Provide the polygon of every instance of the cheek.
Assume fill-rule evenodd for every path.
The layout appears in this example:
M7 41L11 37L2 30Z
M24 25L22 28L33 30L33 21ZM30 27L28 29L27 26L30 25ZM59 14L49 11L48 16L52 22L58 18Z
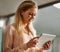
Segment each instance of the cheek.
M28 21L31 21L33 19L30 17L28 17Z
M27 20L29 18L27 17L29 16L25 15L23 16L24 20Z
M24 17L24 21L29 22L32 20L32 17L28 15L25 15Z
M27 16L25 16L24 19L26 22L29 22L30 18Z
M28 20L29 21L31 17L28 15L26 16L26 20Z

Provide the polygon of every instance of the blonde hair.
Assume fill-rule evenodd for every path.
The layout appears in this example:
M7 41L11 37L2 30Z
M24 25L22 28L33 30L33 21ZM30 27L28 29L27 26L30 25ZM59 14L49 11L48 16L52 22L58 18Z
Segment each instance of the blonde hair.
M27 11L29 9L34 7L37 8L37 7L36 3L31 0L26 0L22 2L19 6L16 12L15 17L15 19L14 23L15 21L15 26L18 33L22 34L24 28L23 27L23 23L21 13ZM30 28L29 26L28 30L29 28L29 33L30 31L32 35L33 33Z

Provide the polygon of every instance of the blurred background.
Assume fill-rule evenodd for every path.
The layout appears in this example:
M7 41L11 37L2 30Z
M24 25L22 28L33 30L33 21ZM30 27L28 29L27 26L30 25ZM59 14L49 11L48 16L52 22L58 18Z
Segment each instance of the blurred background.
M33 23L34 26L36 30L38 35L40 35L42 33L46 33L56 35L56 37L54 41L53 39L53 43L50 49L44 52L60 52L60 40L59 42L60 38L60 0L32 0L35 1L38 5L38 12L36 18ZM11 24L13 23L14 19L15 16L14 16L17 8L19 5L23 0L0 0L0 52L2 52L2 39L3 33L2 35L3 31L3 28L7 27L6 26L6 25Z

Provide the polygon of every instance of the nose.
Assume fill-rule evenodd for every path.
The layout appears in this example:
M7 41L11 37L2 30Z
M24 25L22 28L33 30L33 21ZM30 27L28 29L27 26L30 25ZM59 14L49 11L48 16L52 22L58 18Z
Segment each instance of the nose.
M34 20L35 19L35 15L33 14L29 15L30 19L28 20Z
M34 19L36 17L33 15L32 14L31 19Z
M30 20L33 20L34 18L34 16L31 16Z
M32 19L35 19L35 16L32 16Z

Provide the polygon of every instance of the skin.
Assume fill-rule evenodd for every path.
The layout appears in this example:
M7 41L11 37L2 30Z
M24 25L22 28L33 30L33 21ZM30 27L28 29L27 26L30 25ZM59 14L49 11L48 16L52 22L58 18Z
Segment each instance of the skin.
M31 21L33 21L36 16L37 10L36 8L32 8L28 9L28 10L24 12L22 12L21 16L22 14L23 18L22 16L23 20L24 25L28 25L27 24L29 25Z
M26 11L21 13L24 25L26 28L30 23L31 22L32 22L36 16L37 10L37 8L31 8ZM27 48L35 47L35 45L36 45L38 41L38 37L35 37L32 39L26 44ZM50 48L51 42L52 41L50 41L46 42L45 44L43 44L42 48L39 49L39 51L40 52L40 51L43 52L43 50L48 50Z

